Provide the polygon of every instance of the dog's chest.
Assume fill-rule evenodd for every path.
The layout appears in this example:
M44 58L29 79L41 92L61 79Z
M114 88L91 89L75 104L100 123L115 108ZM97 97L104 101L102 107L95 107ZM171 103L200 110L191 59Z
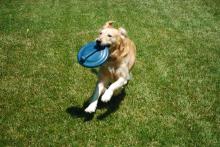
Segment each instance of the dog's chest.
M107 69L110 75L110 80L114 81L115 80L116 80L118 76L117 75L117 69L115 67L109 66L108 65Z
M108 60L108 61L106 65L105 66L110 74L114 75L116 72L117 68L117 64L116 60L112 60L112 58L111 58L109 59Z
M114 74L115 74L116 70L115 67L109 66L108 65L108 69L107 67L109 73Z

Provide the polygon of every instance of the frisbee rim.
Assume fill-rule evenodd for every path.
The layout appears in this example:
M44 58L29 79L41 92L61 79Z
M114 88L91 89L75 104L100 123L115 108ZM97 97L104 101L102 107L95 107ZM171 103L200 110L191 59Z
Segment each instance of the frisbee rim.
M96 48L98 47L95 41L92 41L88 43L81 47L77 55L78 63L83 66L89 68L94 68L102 66L107 60L109 56L109 48L105 46L105 47ZM83 55L83 52L88 52L89 49L91 49L91 52L90 53L94 52L93 54L88 57L86 57L85 62L84 60L82 63L82 57L84 57L85 59L85 56L89 55L89 53L85 54L87 55ZM97 59L95 62L89 61L89 59L93 59L94 61L94 58L98 58Z

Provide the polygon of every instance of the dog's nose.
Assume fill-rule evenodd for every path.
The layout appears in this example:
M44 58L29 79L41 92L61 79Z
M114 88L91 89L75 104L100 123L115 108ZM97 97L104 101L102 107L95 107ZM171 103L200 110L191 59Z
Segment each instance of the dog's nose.
M97 44L101 44L101 40L97 39L96 42Z

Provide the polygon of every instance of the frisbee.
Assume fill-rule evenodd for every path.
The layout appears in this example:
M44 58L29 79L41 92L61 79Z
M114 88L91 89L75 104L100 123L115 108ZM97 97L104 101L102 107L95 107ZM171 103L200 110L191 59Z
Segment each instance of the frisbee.
M105 62L108 58L109 54L109 48L105 46L101 46L96 44L96 42L90 42L81 48L78 53L77 57L79 64L85 67L92 68L98 67L105 63Z

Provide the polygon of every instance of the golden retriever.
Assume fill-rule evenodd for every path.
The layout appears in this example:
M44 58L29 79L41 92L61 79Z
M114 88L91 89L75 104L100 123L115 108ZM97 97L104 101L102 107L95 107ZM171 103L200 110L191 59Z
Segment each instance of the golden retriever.
M102 93L104 93L101 98L102 103L103 102L107 102L109 101L116 90L121 88L125 85L127 84L128 80L130 80L130 71L134 65L135 62L136 50L135 44L128 38L126 30L122 28L117 29L112 26L113 22L108 20L101 30L99 35L96 41L97 44L103 46L108 46L110 51L110 54L105 64L100 67L96 88L91 98L90 104L89 105L85 110L85 112L91 113L95 112L97 106L98 100L98 99ZM109 85L110 84L108 83L111 83L109 87L105 87Z

